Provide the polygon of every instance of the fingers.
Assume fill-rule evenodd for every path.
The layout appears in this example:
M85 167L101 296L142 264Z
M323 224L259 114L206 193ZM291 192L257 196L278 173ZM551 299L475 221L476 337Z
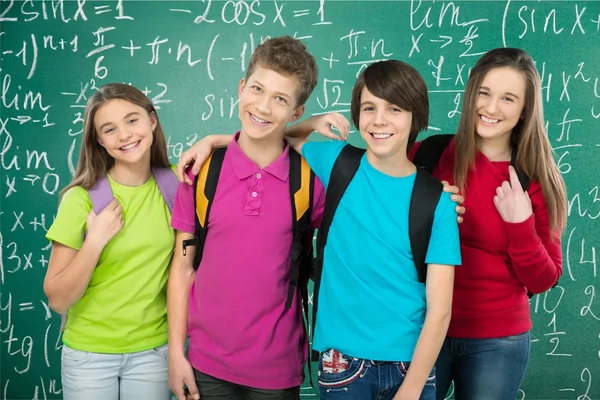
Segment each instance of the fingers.
M349 135L350 127L350 123L342 114L338 113L333 113L329 115L329 121L330 129L334 128L339 131L339 135L337 135L331 131L331 133L336 136L331 138L338 139L347 140Z
M459 194L452 194L450 197L450 199L454 202L458 204L460 204L464 203L464 196L463 196Z
M186 173L186 169L192 162L197 163L196 157L197 159L196 155L191 149L186 150L181 156L179 161L177 164L177 177L180 182L184 182L190 185L193 183Z
M196 400L200 399L200 397L198 389L196 385L195 379L193 377L185 380L185 383L188 389L189 393L189 398Z
M207 157L203 160L199 159L201 158L196 159L193 166L191 171L194 176L197 176L206 158L209 158ZM187 183L191 185L193 183L191 179L188 179L190 178L186 176L187 180Z
M186 165L184 164L181 161L177 163L176 170L176 175L179 182L185 182L187 183L188 178L186 172L185 174Z
M459 224L460 224L464 221L463 217L459 215L457 218L458 225Z
M460 215L465 214L466 210L465 207L458 205L457 205L455 209L457 214Z
M517 175L516 171L512 165L510 165L509 168L510 184L513 189L517 191L523 191L522 187Z

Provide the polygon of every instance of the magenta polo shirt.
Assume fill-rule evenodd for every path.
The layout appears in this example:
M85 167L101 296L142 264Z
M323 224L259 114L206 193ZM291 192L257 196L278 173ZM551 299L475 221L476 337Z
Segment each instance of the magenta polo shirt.
M296 296L290 309L285 310L290 270L290 255L292 239L292 214L288 179L289 173L289 157L287 146L280 157L267 167L260 169L240 149L236 136L226 151L217 189L208 222L208 231L201 262L190 292L188 315L188 331L189 339L188 358L194 368L204 373L229 382L260 389L284 389L300 385L303 381L303 369L307 356L307 336L304 332L300 296ZM171 222L172 227L183 232L193 233L195 229L195 209L193 187L184 183L178 186ZM322 184L315 178L312 224L316 228L322 219L325 196Z

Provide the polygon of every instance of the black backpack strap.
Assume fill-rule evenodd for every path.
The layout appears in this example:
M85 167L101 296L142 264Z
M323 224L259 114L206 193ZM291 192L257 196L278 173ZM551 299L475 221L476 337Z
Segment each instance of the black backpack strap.
M194 202L196 209L196 229L194 239L187 240L183 242L183 252L185 256L187 246L196 246L196 255L194 259L194 269L197 270L202 258L203 248L207 233L210 210L216 191L221 169L226 151L226 148L221 148L214 151L204 163L194 181Z
M314 335L318 305L318 296L323 266L324 249L327 241L328 232L338 205L352 179L355 175L358 169L365 150L348 144L342 150L335 162L330 175L329 183L326 194L325 208L322 221L317 236L317 255L314 261L313 279L314 281L313 298L312 319L312 334ZM312 350L311 361L318 361L319 356L318 352Z
M301 267L306 265L307 249L309 245L307 237L312 235L310 223L311 222L314 175L307 162L302 158L298 152L290 148L289 151L289 182L292 217L292 227L293 239L291 251L291 266L290 279L285 307L286 309L290 308L294 297L295 289L298 287L303 288L299 284L301 276ZM306 271L303 270L302 279L307 281L306 277L310 275L310 270ZM312 251L312 240L310 246Z
M455 136L452 134L442 134L431 136L423 140L415 154L413 162L417 166L432 174L446 148L451 140Z
M409 235L413 257L418 276L419 281L424 283L426 281L427 265L425 261L431 235L434 219L434 214L440 199L443 187L442 183L435 178L429 173L422 169L418 168L416 175L415 182L411 198L409 216Z

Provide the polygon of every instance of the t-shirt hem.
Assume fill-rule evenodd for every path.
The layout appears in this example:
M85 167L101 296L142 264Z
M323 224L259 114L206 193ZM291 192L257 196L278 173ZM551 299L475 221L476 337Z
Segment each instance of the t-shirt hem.
M92 347L84 346L80 346L70 341L63 336L62 340L65 345L71 349L81 351L93 353L114 354L124 354L133 353L150 350L151 349L162 346L168 343L168 335L155 342L150 342L150 343L140 347L136 346L121 348L109 348L90 346Z
M215 369L194 361L190 360L193 368L203 373L222 380L239 385L245 386L258 389L278 390L289 389L300 385L304 382L302 377L292 380L276 381L272 379L266 380L259 380L245 379L226 372Z
M177 220L173 218L171 220L171 227L179 231L187 233L194 233L195 231L195 226L192 226L188 224Z
M406 351L401 353L391 354L388 352L380 354L369 354L360 350L356 350L356 351L348 349L343 346L338 347L334 346L314 346L313 349L319 352L323 352L328 350L332 348L339 351L345 355L356 358L367 360L383 361L396 362L409 362L413 360L414 350L410 351Z

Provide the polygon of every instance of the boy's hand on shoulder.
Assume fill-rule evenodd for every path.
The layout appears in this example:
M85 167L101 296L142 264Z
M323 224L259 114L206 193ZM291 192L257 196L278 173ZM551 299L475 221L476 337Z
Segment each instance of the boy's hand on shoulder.
M461 205L464 201L464 197L459 193L459 189L457 186L451 185L446 181L442 181L443 187L443 191L446 192L452 193L450 199L456 203L457 203L456 210L457 215L457 220L459 224L463 222L463 218L462 216L466 211L465 207Z
M176 172L179 182L184 182L191 186L193 183L186 172L187 166L192 165L191 171L194 176L198 174L202 165L209 157L214 149L227 146L221 146L222 143L228 143L227 139L230 141L233 136L229 135L210 135L200 140L182 154L176 168ZM216 140L220 138L222 140Z
M528 219L533 213L531 201L527 192L523 190L515 170L512 166L509 166L510 183L505 181L497 188L494 203L500 215L505 222L512 223L519 223Z
M314 116L309 119L312 129L324 136L333 140L347 140L350 129L350 123L342 114L335 112L326 114ZM334 129L340 133L334 133Z

